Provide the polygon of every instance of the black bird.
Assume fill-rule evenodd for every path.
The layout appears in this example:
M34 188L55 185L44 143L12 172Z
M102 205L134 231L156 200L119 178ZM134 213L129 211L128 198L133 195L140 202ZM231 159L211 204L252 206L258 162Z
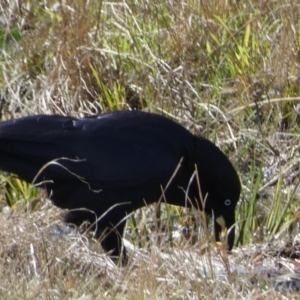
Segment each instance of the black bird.
M220 233L224 225L228 230L235 222L234 212L240 193L240 182L236 172L229 160L213 143L204 138L194 136L182 126L160 115L136 111L119 111L80 119L71 117L55 115L36 115L8 121L0 123L0 169L17 175L27 182L34 183L47 190L48 196L57 207L70 209L66 217L66 221L80 226L85 220L95 224L96 239L101 236L101 242L105 251L110 251L112 257L124 256L122 261L126 261L125 247L122 254L122 236L127 214L159 199L164 188L164 199L171 204L203 209L202 200L206 198L204 208L206 213L213 216L216 241L220 240ZM234 245L234 227L228 232L227 243L229 251ZM200 194L196 178L193 174L196 169L198 172L201 189Z

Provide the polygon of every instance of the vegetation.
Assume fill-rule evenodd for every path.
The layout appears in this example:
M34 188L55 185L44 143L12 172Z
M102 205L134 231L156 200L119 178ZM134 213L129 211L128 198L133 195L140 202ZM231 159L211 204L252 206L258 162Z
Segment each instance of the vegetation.
M300 54L300 4L293 0L206 1L188 0L149 1L53 0L0 1L0 119L4 120L31 114L63 114L82 116L120 109L142 109L166 115L187 127L195 134L204 136L215 142L229 157L238 171L243 185L243 191L236 211L237 223L236 248L230 256L207 241L207 232L194 225L201 216L196 213L169 206L162 208L155 206L137 212L128 222L127 244L135 245L128 268L116 268L103 253L98 243L74 231L70 232L59 222L61 212L46 201L44 194L8 174L1 174L0 294L2 299L76 299L266 299L300 297L292 291L300 287L293 278L299 268L299 191Z

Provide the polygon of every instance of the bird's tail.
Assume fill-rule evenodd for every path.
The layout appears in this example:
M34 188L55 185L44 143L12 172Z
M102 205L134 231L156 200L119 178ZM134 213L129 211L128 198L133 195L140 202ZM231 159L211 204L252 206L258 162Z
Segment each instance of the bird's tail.
M44 159L38 155L43 151L39 145L35 143L29 143L27 142L14 140L14 141L4 139L0 137L0 169L4 171L16 174L21 178L28 182L32 182L34 178L37 174L44 163Z
M21 178L29 182L32 182L42 166L60 155L58 148L47 136L45 133L53 131L59 126L61 126L61 120L54 116L34 116L13 120L7 121L0 123L0 169L9 172L16 174Z

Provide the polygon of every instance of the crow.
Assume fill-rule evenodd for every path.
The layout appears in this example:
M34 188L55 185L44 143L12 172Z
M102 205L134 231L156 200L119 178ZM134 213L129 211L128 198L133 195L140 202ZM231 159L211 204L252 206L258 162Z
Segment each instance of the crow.
M122 237L127 215L139 208L159 200L163 193L163 200L170 204L189 207L193 206L212 216L213 220L215 240L220 241L220 234L225 227L228 229L227 248L231 250L234 243L235 208L239 198L241 186L237 173L229 160L218 147L205 138L192 135L187 129L173 121L160 115L138 111L118 111L83 118L55 115L36 115L0 122L0 169L15 174L21 179L45 189L49 198L58 207L69 210L64 221L79 226L86 221L94 225L95 238L100 239L103 249L113 257L119 259L126 263L127 259L125 247L122 247Z

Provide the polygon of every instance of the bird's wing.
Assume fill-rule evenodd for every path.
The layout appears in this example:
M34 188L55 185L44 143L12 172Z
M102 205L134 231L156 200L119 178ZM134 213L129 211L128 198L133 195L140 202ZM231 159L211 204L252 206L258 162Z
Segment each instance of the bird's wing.
M31 173L35 170L39 171L43 167L43 173L48 179L57 178L64 180L69 180L76 177L98 188L115 188L140 184L152 179L164 181L170 179L184 153L184 149L180 146L183 139L189 138L190 134L180 126L166 119L154 115L142 114L137 117L128 117L128 114L108 114L100 117L80 119L58 116L39 116L24 118L16 121L13 126L0 125L0 157L5 147L9 150L8 158L22 163L23 168L28 169ZM18 174L17 170L8 170Z

